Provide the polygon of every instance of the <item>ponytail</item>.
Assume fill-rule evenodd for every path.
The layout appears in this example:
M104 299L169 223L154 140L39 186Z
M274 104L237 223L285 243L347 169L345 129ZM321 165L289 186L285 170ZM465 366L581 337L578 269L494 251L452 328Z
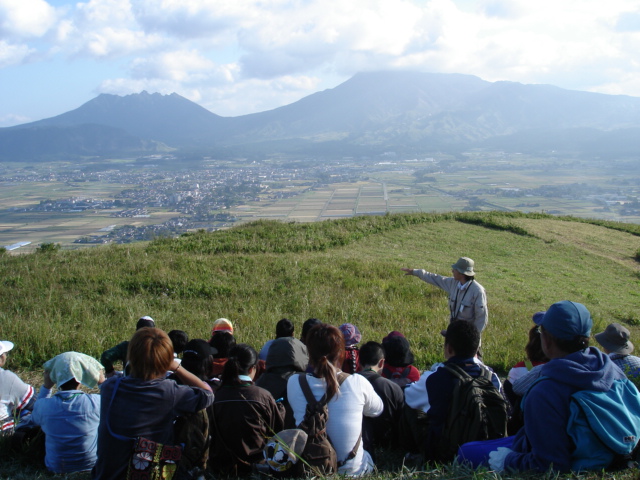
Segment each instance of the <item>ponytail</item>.
M221 385L238 385L242 383L238 376L242 375L248 375L250 369L256 365L258 361L258 355L254 348L246 344L238 344L231 348L227 361L224 366L221 378Z
M314 369L314 375L325 380L326 388L327 402L336 395L339 389L339 385L336 373L336 369L340 368L343 362L345 353L345 348L344 337L341 332L337 327L326 324L318 324L311 329L306 338L309 360Z

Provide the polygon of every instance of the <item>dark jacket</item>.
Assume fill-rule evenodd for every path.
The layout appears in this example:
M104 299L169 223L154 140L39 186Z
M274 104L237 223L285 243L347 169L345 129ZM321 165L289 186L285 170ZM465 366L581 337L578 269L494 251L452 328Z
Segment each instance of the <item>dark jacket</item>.
M104 366L106 374L110 373L115 370L113 364L119 361L123 363L123 370L124 370L127 354L129 341L123 341L115 346L103 352L100 359L100 363Z
M371 453L374 452L374 446L388 446L397 440L397 432L404 405L404 393L400 386L371 370L366 370L359 373L367 379L372 385L375 391L382 400L384 407L382 414L378 417L363 417L363 443L365 450Z
M440 461L444 459L439 458L438 448L445 428L452 399L453 392L457 379L445 368L439 368L426 379L426 387L429 405L429 408L426 413L428 423L425 444L425 460ZM473 377L478 377L484 367L480 364L474 362L473 358L466 358L455 356L443 363L446 364L456 364L462 368L466 373Z
M174 381L166 379L143 380L127 376L121 379L120 383L112 402L112 393L118 377L109 379L101 385L100 423L98 429L97 452L97 461L92 473L92 478L102 480L125 478L134 438L144 437L159 443L172 445L174 441L173 420L178 416L204 409L214 401L212 392L195 387L179 385ZM110 433L107 422L114 433L132 439L127 441L114 438Z
M210 427L212 438L209 461L210 469L218 473L234 475L251 474L252 464L261 461L264 457L262 451L267 439L284 428L284 421L283 414L277 406L275 400L269 392L248 382L236 386L222 386L217 391L212 408L213 414L210 420Z
M293 418L293 414L287 399L287 382L289 377L295 373L304 372L308 363L308 356L306 346L299 340L292 337L282 337L273 341L270 346L267 356L266 363L266 370L254 384L270 392L274 398L282 405L285 411L285 428L295 428L295 422Z

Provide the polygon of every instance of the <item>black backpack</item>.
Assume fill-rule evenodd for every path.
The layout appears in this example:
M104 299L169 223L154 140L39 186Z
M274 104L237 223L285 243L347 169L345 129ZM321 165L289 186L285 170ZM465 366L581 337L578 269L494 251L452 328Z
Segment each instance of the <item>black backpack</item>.
M508 406L507 402L500 392L491 382L492 374L487 368L481 367L481 374L477 377L472 377L459 366L454 364L444 364L444 366L455 379L455 386L452 394L451 403L442 437L437 449L439 460L445 462L453 460L457 453L459 446L467 442L502 438L507 435Z

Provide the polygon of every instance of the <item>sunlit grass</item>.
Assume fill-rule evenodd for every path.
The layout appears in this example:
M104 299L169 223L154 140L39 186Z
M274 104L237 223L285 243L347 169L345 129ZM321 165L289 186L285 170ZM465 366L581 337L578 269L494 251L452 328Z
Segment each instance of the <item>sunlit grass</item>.
M386 215L307 224L261 221L223 232L190 234L177 239L160 239L148 244L102 247L80 251L61 251L18 256L0 255L0 338L15 342L7 368L34 373L33 382L39 385L41 363L63 351L76 350L98 357L102 351L131 336L138 316L151 314L161 329L183 329L193 338L208 338L213 321L221 316L232 320L238 340L259 347L274 335L275 323L283 317L293 320L298 333L303 321L312 316L337 325L346 322L355 323L363 334L363 341L379 340L392 330L400 330L410 339L420 370L442 359L442 338L438 332L446 326L448 315L446 295L439 290L401 272L402 267L424 268L447 275L458 256L470 256L476 261L477 279L487 289L491 322L483 336L484 360L503 375L510 366L524 358L523 349L532 314L561 299L583 302L594 315L594 334L613 321L625 323L636 338L640 333L640 315L637 309L640 293L640 241L638 226L604 222L600 225L542 215L489 213ZM400 467L401 452L389 452L389 462L380 462L381 472L371 478L464 478L472 473L459 468L418 471ZM36 478L41 473L25 468L25 476L14 463L12 478ZM476 478L497 478L492 472L475 473Z

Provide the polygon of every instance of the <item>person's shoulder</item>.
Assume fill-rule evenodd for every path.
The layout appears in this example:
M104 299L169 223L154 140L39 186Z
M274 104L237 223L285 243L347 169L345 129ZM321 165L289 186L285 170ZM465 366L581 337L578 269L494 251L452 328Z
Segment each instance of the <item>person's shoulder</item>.
M0 382L0 385L2 385L10 383L19 383L26 384L18 375L13 372L12 371L0 368L0 379L2 379L2 382Z
M372 383L374 387L379 386L383 388L396 394L404 395L403 390L397 383L389 379L380 376Z
M269 391L258 385L254 383L252 384L248 384L241 387L243 390L251 392L252 394L259 395L267 395L272 396Z
M299 375L308 375L305 373L299 373L297 372L293 374L287 379L287 387L289 388L293 386L294 387L299 387L299 381L300 383Z

